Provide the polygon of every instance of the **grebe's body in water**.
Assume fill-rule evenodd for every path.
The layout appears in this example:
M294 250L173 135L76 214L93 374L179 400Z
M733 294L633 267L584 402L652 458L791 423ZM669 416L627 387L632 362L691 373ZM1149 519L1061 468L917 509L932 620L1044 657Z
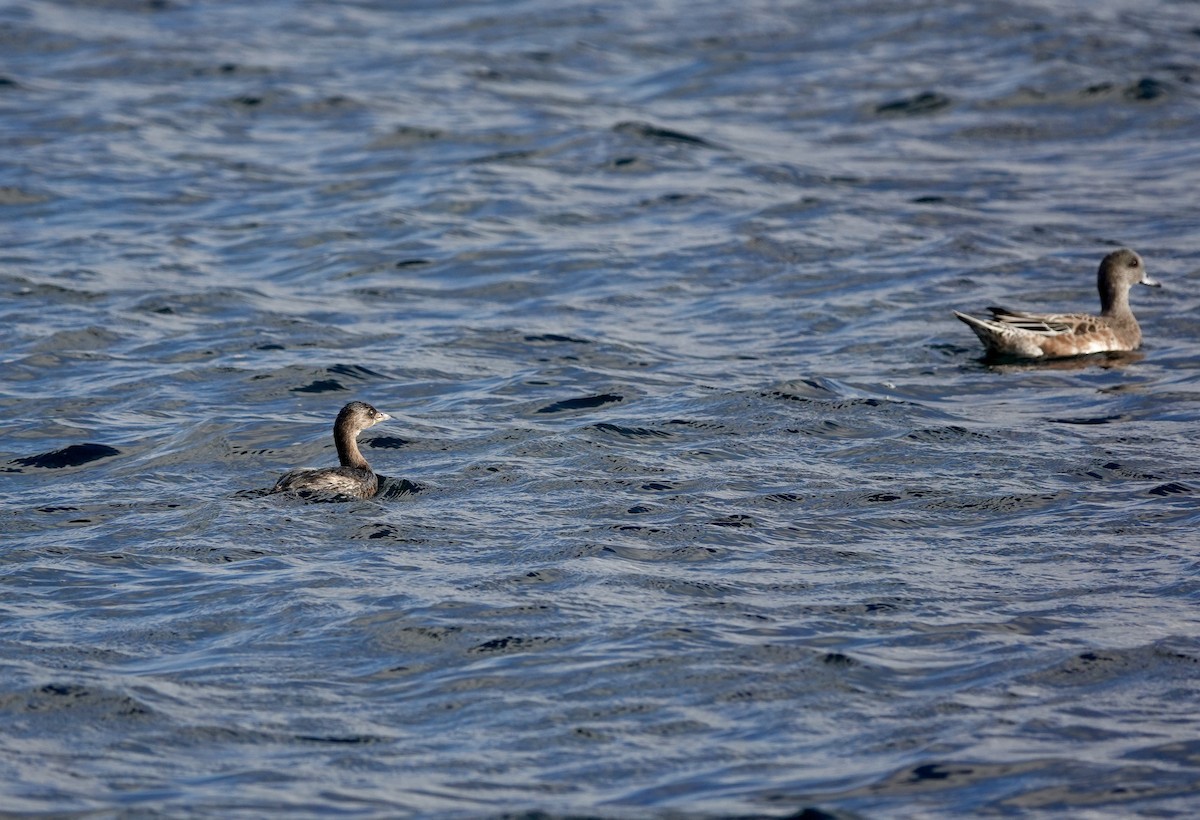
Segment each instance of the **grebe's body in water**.
M391 417L364 402L353 401L343 407L334 423L334 438L340 462L339 467L299 469L288 472L279 479L272 491L291 493L301 496L371 498L378 490L378 478L361 453L357 443L357 435L362 431Z

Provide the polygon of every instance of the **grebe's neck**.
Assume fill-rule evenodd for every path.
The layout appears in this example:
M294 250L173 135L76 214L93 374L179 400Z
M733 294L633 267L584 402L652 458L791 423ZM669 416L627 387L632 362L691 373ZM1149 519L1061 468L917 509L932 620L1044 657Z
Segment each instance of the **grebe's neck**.
M356 440L358 431L351 426L335 428L334 434L335 442L339 458L339 462L342 466L370 470L370 466L361 453Z

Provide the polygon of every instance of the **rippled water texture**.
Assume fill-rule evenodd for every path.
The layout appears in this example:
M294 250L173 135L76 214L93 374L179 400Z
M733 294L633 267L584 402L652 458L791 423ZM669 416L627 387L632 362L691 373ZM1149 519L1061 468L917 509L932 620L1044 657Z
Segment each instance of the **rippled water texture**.
M1172 0L961 3L807 2L465 3L0 0L0 800L4 812L70 815L657 816L961 817L967 814L1190 817L1200 798L1200 382L1197 378L1200 238L1200 6ZM1135 354L1038 365L993 365L951 308L1095 309L1098 260L1121 244L1136 248L1165 288L1132 293L1147 345ZM395 416L361 436L384 487L371 501L321 505L257 493L288 468L334 463L330 421L353 398Z

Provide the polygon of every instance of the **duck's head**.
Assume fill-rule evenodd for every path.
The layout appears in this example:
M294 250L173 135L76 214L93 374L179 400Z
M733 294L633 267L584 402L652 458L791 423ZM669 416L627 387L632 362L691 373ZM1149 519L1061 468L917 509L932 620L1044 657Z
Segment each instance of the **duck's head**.
M1161 283L1148 276L1145 264L1139 254L1129 248L1123 248L1105 255L1098 272L1098 281L1102 291L1120 282L1127 289L1136 283L1154 287L1160 287Z

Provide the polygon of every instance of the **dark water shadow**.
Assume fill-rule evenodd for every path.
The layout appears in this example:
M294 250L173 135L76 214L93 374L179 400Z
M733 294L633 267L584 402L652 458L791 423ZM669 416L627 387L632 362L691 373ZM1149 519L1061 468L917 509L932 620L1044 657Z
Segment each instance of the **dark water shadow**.
M44 469L59 469L78 466L120 454L120 450L107 445L94 443L73 444L61 449L31 456L12 459L11 464Z

